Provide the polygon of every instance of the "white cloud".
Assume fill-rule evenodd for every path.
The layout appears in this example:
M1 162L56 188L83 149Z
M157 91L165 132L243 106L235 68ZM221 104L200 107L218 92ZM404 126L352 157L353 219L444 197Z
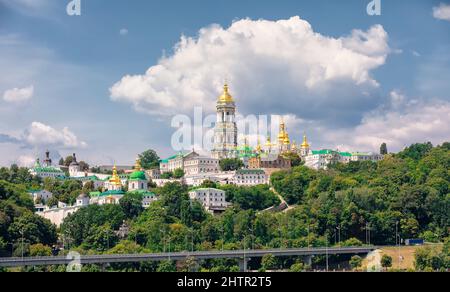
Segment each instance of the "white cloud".
M367 107L366 103L378 102L371 99L370 94L361 98L361 91L370 92L378 87L378 82L371 77L371 71L383 65L390 51L388 44L388 35L381 25L375 25L366 31L354 30L350 35L337 38L330 37L314 32L310 24L297 16L286 20L273 21L244 19L235 22L227 29L214 25L201 29L198 38L182 37L172 56L164 57L143 75L127 75L110 88L111 100L131 103L137 111L160 115L171 115L175 113L192 111L193 105L201 105L208 110L213 110L216 99L221 89L224 79L228 79L232 90L238 102L240 110L249 112L271 110L296 112L298 114L314 114L327 116L326 110L333 109L333 105L347 103L354 107ZM327 107L323 107L324 103L329 103ZM281 97L284 102L279 104Z
M128 35L129 31L127 30L129 29L124 28L120 29L119 34L123 36Z
M84 148L88 145L84 141L80 141L75 134L66 127L65 126L62 130L58 130L39 122L33 122L27 131L25 132L24 139L28 144L35 146L46 146L51 145L64 148Z
M3 95L3 99L7 102L14 103L19 103L24 102L29 100L33 97L34 93L34 86L30 86L25 88L15 88L8 90L5 91Z
M334 145L338 148L345 150L366 150L378 151L381 144L386 141L391 151L398 151L407 146L414 143L428 142L429 141L436 145L444 142L449 141L450 125L450 102L440 100L430 101L407 100L404 96L395 91L391 93L392 100L396 103L397 108L393 109L373 111L365 116L360 125L352 129L348 129L335 131L329 131L324 134L330 145ZM403 108L399 111L400 103Z
M433 7L433 17L437 19L450 21L450 5L442 3L439 6L435 7Z
M29 167L33 166L36 160L37 159L33 156L29 155L21 155L17 160L17 165L20 167Z

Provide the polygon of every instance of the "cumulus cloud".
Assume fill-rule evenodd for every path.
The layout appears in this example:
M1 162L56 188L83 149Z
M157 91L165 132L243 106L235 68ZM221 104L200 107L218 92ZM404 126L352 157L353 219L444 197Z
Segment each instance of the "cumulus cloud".
M61 130L58 130L52 127L39 122L33 122L22 134L17 136L5 134L0 134L0 143L19 144L26 148L40 148L45 147L66 148L70 149L75 148L87 148L87 143L79 139L69 128L65 127Z
M330 144L344 150L367 150L378 151L381 144L386 142L391 150L398 151L411 144L419 142L431 142L437 145L449 141L450 125L450 102L440 100L428 101L413 99L409 99L397 91L391 92L391 108L378 109L367 114L359 125L355 128L336 131L330 131L324 134Z
M433 7L433 17L437 19L450 21L450 5L443 3L436 7Z
M371 71L383 65L390 52L388 44L388 35L381 25L376 25L365 31L355 29L348 35L337 38L326 36L314 31L309 23L297 16L289 19L276 21L243 19L235 22L228 28L214 25L201 29L197 38L183 36L174 49L173 55L162 58L143 75L127 75L109 89L112 100L130 103L137 111L160 115L170 115L181 112L191 113L193 105L200 105L212 111L225 79L229 81L232 92L236 99L240 111L244 113L295 113L303 118L328 118L331 110L336 115L348 116L374 106L379 102L373 95L379 84L371 75Z
M39 145L59 145L65 148L83 148L88 145L84 142L79 140L76 135L72 132L65 126L62 130L58 130L39 122L33 122L29 128L26 132L24 138L26 142L32 145L38 146Z
M5 91L3 95L3 99L7 102L12 103L21 103L29 100L33 97L34 93L34 86L31 85L31 86L23 88L15 88L8 90Z
M34 164L36 160L36 159L34 156L30 155L21 155L17 160L17 165L20 167L32 167Z

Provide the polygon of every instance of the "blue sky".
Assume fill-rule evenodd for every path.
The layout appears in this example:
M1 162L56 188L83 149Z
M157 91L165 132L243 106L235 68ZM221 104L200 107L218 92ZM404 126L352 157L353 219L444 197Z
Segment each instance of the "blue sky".
M244 114L286 114L292 135L299 140L303 132L307 132L315 148L335 148L364 151L376 149L379 141L386 140L394 152L411 143L429 141L439 143L449 139L450 105L450 19L445 12L449 1L397 0L382 0L382 16L369 16L366 12L367 0L325 1L221 1L217 0L169 1L82 0L82 15L69 17L66 13L67 0L0 0L0 164L5 165L15 162L27 164L46 147L64 156L74 152L92 164L114 162L130 165L137 154L148 148L156 149L162 157L172 153L170 140L175 129L171 128L171 118L177 114L191 115L196 102L213 104L220 91L219 83L228 78L240 111ZM326 56L335 54L337 59L350 49L349 66L355 66L354 72L345 72L340 63L329 67L322 83L309 83L323 64L310 47L302 46L309 42ZM294 34L273 35L281 27L298 27L309 32L306 22L321 39L309 36L297 43ZM203 45L202 38L220 37L227 42L228 51L217 53L217 48ZM239 28L256 34L261 45L255 49L251 40L235 41L236 32ZM346 42L346 50L323 48L329 40ZM191 38L192 43L178 52L173 49L183 35ZM149 68L163 64L166 73L145 73ZM202 67L190 58L205 51ZM130 81L121 79L128 75L135 77ZM205 106L205 113L210 113L211 107ZM352 35L354 29L364 33ZM281 25L280 20L292 20ZM172 101L168 106L163 98ZM443 12L435 13L439 6ZM206 35L198 34L202 28ZM234 30L229 27L238 24Z

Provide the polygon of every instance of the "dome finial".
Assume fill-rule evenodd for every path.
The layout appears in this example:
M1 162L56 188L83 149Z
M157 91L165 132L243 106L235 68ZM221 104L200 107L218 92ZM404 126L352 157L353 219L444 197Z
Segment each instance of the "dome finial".
M224 103L230 103L234 102L233 98L229 92L229 87L227 82L226 81L223 87L223 92L221 96L219 98L219 102Z

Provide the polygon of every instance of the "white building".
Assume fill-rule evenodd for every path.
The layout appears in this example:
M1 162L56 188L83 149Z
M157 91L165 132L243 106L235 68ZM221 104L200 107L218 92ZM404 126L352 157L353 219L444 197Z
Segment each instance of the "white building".
M36 212L36 214L51 221L51 223L59 227L63 223L64 219L68 217L69 215L73 214L82 208L89 205L89 197L82 193L77 199L76 204L72 206L68 206L64 204L58 204L58 207L52 208L47 207L43 208L37 208L37 210L42 212Z
M316 170L323 169L327 169L329 165L339 163L348 163L352 161L372 161L376 162L383 159L383 155L372 153L361 153L357 152L353 153L346 152L342 152L331 150L321 150L319 151L310 151L308 156L305 157L305 166Z
M226 201L226 192L218 189L210 188L205 188L201 189L194 190L189 193L191 200L196 200L200 202L208 212L212 213L212 214L225 211L231 204Z
M375 153L371 152L367 153L354 152L356 153L352 153L351 160L352 161L371 161L375 162L380 161L384 159L384 156L380 154Z
M134 170L130 175L129 179L128 180L128 190L130 191L143 190L147 190L148 188L148 180L146 174L142 169L141 164L139 158L138 158L135 165Z
M53 194L50 192L46 190L32 190L28 191L29 195L32 197L34 203L35 203L39 200L43 203L47 202L49 199L53 197Z
M183 168L184 170L185 176L189 176L196 175L204 173L215 173L219 172L219 160L217 159L204 156L193 156L193 157L186 159L185 159Z
M185 176L184 181L186 185L197 187L201 185L202 183L206 181L210 181L221 184L231 184L233 180L234 174L235 176L235 171L230 171L232 172L228 172L206 173L202 173L194 175L189 175Z
M268 178L264 170L258 169L242 169L236 171L232 179L231 183L240 186L253 186L257 185L266 184L268 183Z
M34 167L29 170L29 171L32 176L36 176L42 178L42 179L47 178L60 178L65 176L65 173L58 167L53 166L49 151L48 151L44 154L46 154L46 158L44 160L43 164L40 163L40 159L38 157L34 166Z
M190 161L195 158L200 157L200 155L194 151L193 151L186 154L181 153L160 161L160 172L163 173L172 172L178 169L185 170L185 166L187 161ZM190 167L188 168L192 169L192 163L190 163Z
M340 162L345 162L345 160L349 159L351 155L345 153L341 153L337 151L329 150L324 150L316 151L312 150L305 158L305 166L316 170L323 169L327 169L330 164L334 164Z
M113 205L117 205L120 203L120 199L124 198L125 193L121 190L111 190L99 194L95 192L91 193L91 195L90 204L103 205L107 205L111 204Z

